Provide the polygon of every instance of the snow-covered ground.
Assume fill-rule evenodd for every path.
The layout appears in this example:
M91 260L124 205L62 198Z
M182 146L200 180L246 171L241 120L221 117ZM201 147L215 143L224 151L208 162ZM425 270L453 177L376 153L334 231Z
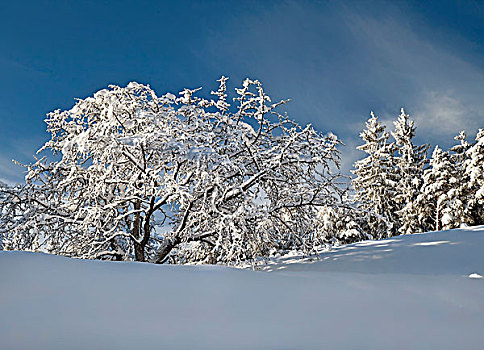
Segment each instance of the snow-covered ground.
M321 260L315 261L282 258L270 264L265 271L250 271L214 266L161 266L138 263L123 263L75 260L37 253L17 252L0 252L0 349L291 349L484 349L484 278L480 278L484 273L484 227L480 227L398 237L381 241L368 241L339 248L321 255Z

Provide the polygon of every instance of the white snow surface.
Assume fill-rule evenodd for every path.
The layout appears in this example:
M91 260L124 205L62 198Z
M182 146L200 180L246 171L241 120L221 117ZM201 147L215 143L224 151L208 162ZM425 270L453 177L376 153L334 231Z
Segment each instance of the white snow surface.
M379 241L366 241L322 253L319 260L309 259L298 260L293 256L272 261L264 271L250 271L218 266L168 266L126 262L122 263L78 260L38 253L0 251L0 349L292 349L484 349L484 279L469 277L484 274L484 226L430 233L401 236Z

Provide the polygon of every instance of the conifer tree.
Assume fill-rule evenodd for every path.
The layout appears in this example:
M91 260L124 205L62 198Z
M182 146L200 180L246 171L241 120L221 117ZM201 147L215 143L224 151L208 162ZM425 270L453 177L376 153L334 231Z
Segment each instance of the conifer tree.
M358 203L359 207L368 213L368 224L372 235L377 238L381 238L384 236L391 236L396 227L395 206L394 198L396 185L398 181L393 162L393 154L394 144L388 144L389 133L385 130L385 126L380 123L375 115L371 111L371 117L366 123L366 129L359 135L365 143L356 149L366 152L367 157L354 163L353 173L357 177L352 181L355 192L354 200ZM385 225L382 229L382 220Z
M470 144L467 141L466 137L466 133L463 129L459 134L453 138L460 143L450 148L450 158L453 163L461 167L464 167L464 164L467 156L466 155L467 150L470 148Z
M415 128L414 123L405 112L402 107L398 120L394 122L395 128L392 134L395 139L397 147L397 154L396 163L400 177L397 187L397 194L395 198L400 208L397 213L399 217L400 226L398 230L400 234L408 234L422 231L419 224L419 209L416 200L421 188L424 168L426 161L426 152L429 146L425 145L418 146L414 145L412 140L415 135Z
M454 139L459 142L459 143L450 148L450 158L452 165L456 172L457 180L456 187L455 198L458 199L462 206L455 209L455 213L454 215L459 224L472 224L472 219L471 208L469 205L469 200L472 193L468 185L469 183L469 177L465 170L468 157L467 152L471 146L467 140L465 131L461 131Z
M459 188L460 171L451 160L451 157L449 153L436 146L430 161L430 167L424 171L422 190L417 200L417 206L421 208L420 217L421 228L424 230L431 230L450 229L459 226L463 217L464 205L459 195Z
M477 134L476 141L466 152L467 158L465 162L465 172L468 177L467 187L470 193L468 204L470 208L472 224L479 225L484 223L484 129L480 129Z

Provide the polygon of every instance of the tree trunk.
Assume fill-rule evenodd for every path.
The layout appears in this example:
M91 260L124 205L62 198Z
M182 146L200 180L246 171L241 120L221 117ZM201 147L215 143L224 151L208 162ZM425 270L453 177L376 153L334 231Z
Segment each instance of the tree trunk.
M188 217L193 206L193 202L190 202L184 213L183 218L173 236L174 237L166 237L161 246L157 250L152 260L153 263L159 264L163 263L170 252L174 248L181 243L180 235L186 226Z
M158 248L152 260L152 262L156 264L160 264L164 262L166 258L173 248L181 242L179 238L175 237L176 238L167 238L163 241L162 245Z
M440 207L440 203L437 203L436 212L436 219L435 217L436 225L435 230L438 231L439 231L440 227L440 219L439 215Z
M137 239L138 241L140 237L141 221L141 213L139 212L134 213L135 217L133 224L133 229L132 233L134 238L136 239L134 242L135 261L145 262L144 250L144 246L136 241ZM139 210L141 208L141 204L139 200L134 203L134 208L135 210Z

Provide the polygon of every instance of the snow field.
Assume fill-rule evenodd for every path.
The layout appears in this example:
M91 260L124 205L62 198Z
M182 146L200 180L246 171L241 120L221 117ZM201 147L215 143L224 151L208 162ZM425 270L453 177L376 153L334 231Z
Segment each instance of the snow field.
M295 257L283 257L269 263L263 271L242 270L219 266L177 266L122 262L85 261L29 252L0 252L0 338L2 349L333 349L482 349L484 339L484 279L474 277L484 275L484 226L425 234L400 236L385 240L361 242L321 253L320 260L299 259Z

